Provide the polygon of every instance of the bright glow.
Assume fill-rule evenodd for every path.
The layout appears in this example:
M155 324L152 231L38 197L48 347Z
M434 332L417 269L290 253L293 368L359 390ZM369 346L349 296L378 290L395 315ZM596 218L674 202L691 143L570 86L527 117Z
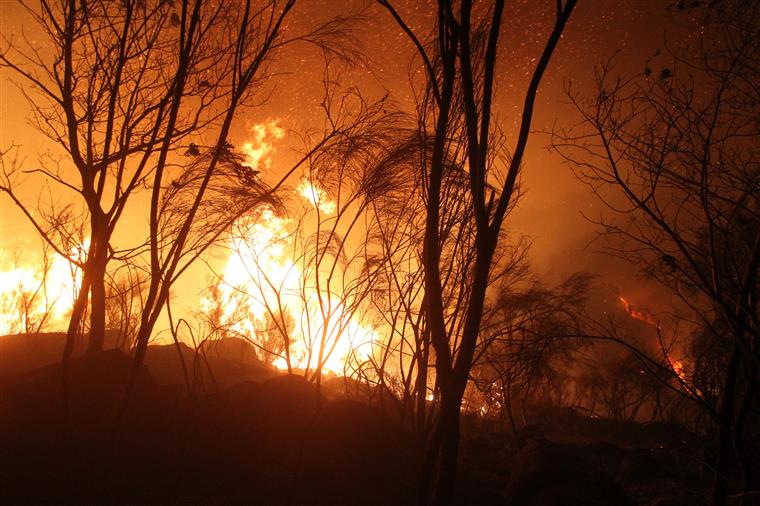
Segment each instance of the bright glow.
M28 312L26 306L30 301L28 300L31 296L40 287L40 281L31 268L17 268L9 271L0 272L0 334L5 335L23 331L27 325ZM37 315L39 306L32 301L34 307L30 308L32 313Z
M321 349L323 353L322 369L338 374L346 372L347 363L365 360L369 354L376 337L373 331L354 321L350 307L352 301L338 293L330 293L317 287L313 276L305 271L291 230L292 220L279 217L269 208L257 215L239 220L229 242L231 252L223 269L218 287L219 299L216 304L221 311L220 320L233 331L266 347L264 343L274 343L279 346L279 356L272 362L277 368L287 369L282 328L291 341L290 354L291 365L296 369L316 369ZM216 302L205 296L200 304L205 311L213 310ZM293 323L288 327L281 325L283 312L286 320ZM270 328L270 335L266 331L267 324Z
M623 305L626 313L632 318L647 323L647 324L656 326L659 324L653 319L651 314L645 311L639 309L630 303L625 297L619 296L619 300Z
M312 262L305 260L304 241L294 236L296 223L275 213L273 209L268 208L237 220L227 244L230 253L219 276L219 282L201 301L201 308L207 314L214 314L220 325L234 333L252 340L265 349L277 352L269 357L277 368L286 369L285 340L289 340L290 361L293 368L315 370L321 360L323 370L341 374L345 372L348 363L366 359L371 351L375 333L354 320L351 298L324 286L324 279L319 287ZM251 130L253 139L243 145L242 149L252 167L270 167L274 141L283 137L284 133L275 120L256 125ZM303 179L295 191L327 216L336 213L336 204L330 201L325 191L307 179Z
M271 120L266 122L254 125L251 130L254 140L243 144L241 149L246 157L246 163L253 168L258 170L267 169L271 166L271 160L270 156L273 149L273 141L278 140L284 137L285 131L279 127L276 120Z
M686 381L686 374L683 361L681 360L674 360L672 363L672 368L675 373L682 381Z
M0 335L42 330L38 327L43 324L44 330L60 330L65 328L67 316L72 307L81 278L81 273L68 259L56 254L49 265L46 274L42 265L26 265L7 270L0 271ZM71 253L74 259L83 259L89 240L84 245L73 249Z
M297 188L297 192L313 205L316 208L326 215L331 215L335 213L336 209L336 205L334 202L330 201L325 191L306 179L305 178Z

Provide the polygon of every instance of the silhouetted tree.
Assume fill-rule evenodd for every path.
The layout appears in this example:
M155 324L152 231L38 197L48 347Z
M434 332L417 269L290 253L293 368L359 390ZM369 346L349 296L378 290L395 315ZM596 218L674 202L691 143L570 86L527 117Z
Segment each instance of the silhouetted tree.
M585 343L582 338L584 315L583 307L592 277L584 273L575 274L556 287L547 288L535 280L525 279L528 267L513 266L510 277L501 282L501 289L484 317L483 336L477 350L472 373L474 383L484 394L484 398L492 409L508 422L513 434L517 440L517 427L515 417L515 405L521 400L520 412L525 425L527 422L526 405L531 396L549 401L556 407L562 406L562 400L572 386L568 376L575 354Z
M74 338L82 327L85 312L89 314L89 351L102 349L105 326L107 265L117 252L112 243L113 234L132 196L147 187L151 193L148 247L137 249L150 257L150 281L137 341L139 357L176 274L184 270L179 260L198 257L186 253L192 248L198 255L204 248L188 239L216 167L231 151L226 143L232 120L239 106L246 103L267 75L267 65L274 53L294 41L317 43L324 52L347 58L349 45L339 45L348 37L347 18L341 16L290 38L282 32L283 22L296 0L245 2L234 9L201 0L133 0L122 2L46 0L25 9L47 43L43 52L33 42L9 39L0 54L0 63L19 78L32 110L32 120L42 134L64 151L64 159L44 158L36 173L81 197L87 211L90 241L83 265L82 287L72 313L65 356L70 356ZM176 177L176 166L187 166L184 155L190 155L196 186L183 223L174 223L175 248L162 259L160 232L162 206L168 181ZM3 184L0 189L9 195L53 247L65 254L53 236L19 197L17 185ZM238 177L240 184L249 183L251 174ZM211 146L203 146L201 139L211 139ZM73 176L66 164L77 171Z
M702 329L697 353L708 353L720 368L719 393L697 392L695 397L713 414L717 435L715 477L710 504L725 505L733 470L739 468L742 494L751 486L749 461L744 458L748 415L756 409L760 330L757 300L760 259L760 181L758 167L760 95L758 91L760 44L760 6L752 2L730 1L682 5L700 36L687 40L646 65L641 73L630 77L616 77L608 64L597 73L597 93L588 100L573 96L584 121L580 129L559 134L554 145L577 167L578 173L616 214L600 224L616 241L613 247L669 289L692 310L692 317Z
M426 454L421 495L433 503L442 504L452 500L457 466L460 409L478 341L487 288L504 221L517 196L517 183L529 134L536 93L543 74L575 5L575 0L557 3L555 23L528 85L518 136L510 157L503 156L501 140L493 124L493 91L500 33L505 25L502 18L505 3L500 0L482 9L473 9L473 2L467 0L456 3L446 0L438 1L437 26L432 51L428 50L389 2L380 0L415 45L425 68L429 101L420 121L434 146L426 158L423 191L426 197L426 216L423 252L425 308L431 343L435 351L436 379L440 387L440 405ZM451 328L447 325L443 285L448 281L441 273L441 219L442 185L448 156L453 153L461 155L469 193L470 223L473 231L475 249L467 281L471 291L458 309L462 315L462 324ZM427 487L430 479L434 487Z
M87 208L90 242L83 266L82 286L72 314L66 354L70 354L73 339L89 306L89 351L102 349L105 326L107 265L113 253L111 238L128 201L166 163L168 154L190 133L204 130L216 123L217 110L228 94L223 86L225 59L218 59L218 32L229 28L229 20L218 7L201 7L202 2L137 1L119 2L41 1L38 7L26 6L27 14L39 30L46 49L42 51L30 42L23 44L12 42L3 50L0 62L20 79L32 110L32 119L38 130L66 153L66 163L43 159L38 172L48 180L78 194ZM27 207L15 196L16 187L3 187L40 231L44 231ZM52 237L43 232L44 237L57 247ZM69 170L69 165L75 169L75 176Z

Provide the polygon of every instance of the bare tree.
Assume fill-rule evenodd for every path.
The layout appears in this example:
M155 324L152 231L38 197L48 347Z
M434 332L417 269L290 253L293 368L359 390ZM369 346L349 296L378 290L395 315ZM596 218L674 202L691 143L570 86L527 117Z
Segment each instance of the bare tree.
M35 198L34 210L36 216L34 224L42 237L42 263L36 270L29 267L29 278L35 278L34 282L26 281L13 299L13 303L24 305L30 325L22 325L27 331L31 331L34 326L39 332L50 320L49 310L69 303L69 299L77 300L79 291L77 286L80 282L88 241L84 216L74 205L54 198L52 189L46 186ZM25 183L30 171L22 171L23 160L19 156L20 146L12 145L0 152L0 192L8 192L14 202L25 209L24 213L27 214L29 207L10 191L15 186ZM54 265L58 259L65 259L64 269L55 273L61 286L51 287L52 282L48 278ZM31 314L33 306L39 309L41 304L47 309L41 310L47 316L37 324L31 325L31 319L37 318ZM33 283L37 288L31 289ZM67 284L71 285L63 291Z
M577 353L586 343L581 336L584 320L584 306L592 277L584 273L577 273L555 287L548 288L528 278L527 265L522 270L514 267L509 269L510 275L502 282L500 292L484 317L483 336L477 350L472 373L474 384L485 394L485 399L495 412L507 422L517 443L516 404L520 401L519 411L524 425L528 424L527 403L542 395L556 407L563 405L562 399L571 387L568 375ZM522 263L524 256L518 258Z
M554 146L577 168L579 175L614 212L612 217L601 222L604 231L612 237L614 251L642 267L690 308L695 326L703 328L702 339L716 344L701 348L724 354L719 359L721 380L715 403L701 393L702 405L713 413L718 438L711 504L725 505L732 479L731 468L739 468L740 493L746 494L751 478L745 438L747 417L755 404L758 379L758 268L760 264L758 149L758 112L760 105L758 90L758 22L760 10L756 4L730 1L702 7L701 1L685 7L703 30L694 43L672 48L658 59L650 61L639 75L616 78L612 65L603 66L597 74L597 93L588 100L572 95L584 121L580 128L557 135Z
M67 355L89 303L90 351L102 349L105 328L106 270L112 253L111 237L131 195L141 188L156 165L164 162L155 158L158 151L167 152L189 133L207 126L216 114L211 112L222 90L215 81L209 88L200 84L204 71L214 71L212 54L199 25L200 6L197 1L194 10L184 1L177 11L171 2L79 2L73 1L43 2L36 8L27 5L27 14L39 28L51 52L44 51L28 41L7 40L0 61L14 72L32 108L32 121L41 133L62 149L67 158L60 163L42 159L39 174L81 198L87 208L91 241L84 264L82 286L72 314ZM2 189L18 204L39 231L44 232L27 207L18 199L15 187L7 186ZM206 28L225 23L218 10L205 13ZM193 49L192 58L176 59L181 42ZM183 107L181 116L179 99L191 95L198 101L191 107ZM42 233L54 248L59 247L49 235ZM73 166L76 175L72 175L69 166ZM199 114L189 114L195 108Z
M384 338L371 358L372 373L377 379L381 389L388 388L401 400L401 418L415 429L424 447L424 439L429 428L429 420L426 414L428 401L433 394L429 384L428 366L431 359L428 330L425 322L423 276L421 265L422 242L424 231L424 200L418 189L422 186L419 164L424 156L424 142L416 132L399 132L408 139L397 143L377 165L386 167L385 172L396 177L391 185L394 191L387 192L373 202L369 212L374 222L368 250L368 264L375 265L378 271L370 298L373 306L380 319L380 325Z
M431 344L425 309L423 254L426 197L418 188L424 187L424 161L433 144L425 136L424 131L413 130L401 133L405 137L377 164L386 172L394 174L394 180L386 178L386 182L393 190L378 196L372 204L372 218L376 223L372 230L369 262L378 266L372 302L382 317L381 328L385 335L380 351L372 360L381 386L387 386L401 398L402 418L410 422L417 432L423 449L433 421L434 410L429 409L440 397L440 385L433 366L436 352ZM466 173L456 161L461 156L449 152L442 182L440 233L441 246L440 271L444 280L443 293L446 328L453 336L458 334L464 321L461 309L470 296L471 285L468 281L475 257L475 230L471 217L471 203ZM524 270L518 266L524 261L527 243L519 241L515 244L503 243L494 257L497 268L489 279L489 284L505 280L505 276L517 279Z
M437 382L440 386L441 399L438 417L429 442L423 474L422 495L439 504L449 502L453 496L457 465L460 409L478 340L487 287L504 220L515 202L517 183L529 134L536 93L543 74L575 5L575 0L557 3L555 24L535 68L526 92L519 133L510 157L506 157L493 128L493 91L500 33L503 27L504 1L498 1L488 8L474 9L471 1L458 2L458 10L452 1L442 0L438 3L437 28L433 52L428 51L390 3L380 1L413 42L425 67L430 104L425 121L430 126L433 148L425 165L426 219L423 258L427 323L435 353ZM456 144L461 145L470 196L471 220L475 238L475 251L470 279L471 293L460 309L464 323L454 334L447 328L443 292L444 279L440 272L441 246L440 226L441 190L447 154L459 150L451 147ZM425 481L430 479L435 483L431 494Z
M43 1L36 7L26 6L27 15L39 28L46 43L44 51L32 41L6 38L0 63L12 71L31 106L33 125L66 155L61 158L45 157L33 172L81 199L87 210L90 241L83 269L82 288L72 314L66 356L70 355L71 345L89 308L90 351L101 350L105 327L107 263L118 253L112 243L113 234L132 196L147 186L152 192L150 222L151 278L161 275L157 256L160 204L165 186L185 153L198 153L201 139L212 138L207 176L213 176L217 162L227 149L226 140L235 111L267 78L266 66L272 54L292 41L317 42L325 52L345 57L351 52L336 43L347 36L347 18L336 18L304 33L286 37L282 31L283 22L296 1L245 2L235 9L226 9L223 4L200 1L140 0L120 2ZM45 239L62 255L66 252L19 197L19 186L5 183L1 188L17 204ZM153 315L165 297L151 287L145 300L147 311ZM200 180L197 202L202 202L208 181ZM179 245L182 251L190 227L182 227ZM155 324L146 312L145 334ZM191 206L187 224L195 220L195 206ZM11 183L13 173L5 173Z

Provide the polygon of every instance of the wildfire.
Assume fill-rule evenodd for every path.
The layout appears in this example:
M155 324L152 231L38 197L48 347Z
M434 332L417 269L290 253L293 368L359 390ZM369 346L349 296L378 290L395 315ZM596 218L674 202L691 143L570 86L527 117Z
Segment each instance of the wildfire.
M305 178L297 188L297 192L323 213L327 215L331 215L335 213L336 209L336 204L329 200L325 191L306 179Z
M647 323L647 324L659 327L659 322L655 321L651 314L646 311L638 309L634 306L624 297L620 296L618 300L623 304L625 312L632 318ZM670 352L667 352L665 357L675 375L683 381L687 381L687 374L685 362L680 359L675 359L670 356Z
M201 299L201 307L207 313L215 311L222 326L257 343L276 367L287 369L285 347L287 343L291 365L294 369L315 370L322 361L321 369L339 374L344 373L348 363L366 359L376 338L374 332L357 322L351 298L316 282L315 270L301 240L295 236L295 220L279 216L269 207L237 220L227 245L230 251L213 292L216 300L207 295ZM272 121L253 127L254 140L242 146L252 166L270 167L274 140L281 138L284 132ZM315 209L328 216L336 212L336 204L330 201L325 190L305 178L294 191Z
M80 276L78 271L68 259L56 254L47 269L43 266L22 266L0 271L0 336L20 332L39 331L41 325L54 331L63 328L66 323L65 319L73 304ZM75 248L72 254L76 255L81 254L83 248Z
M271 165L271 159L270 155L273 150L273 142L283 138L285 134L284 130L278 126L277 119L254 125L251 130L254 140L243 144L241 150L246 156L246 161L251 167L258 168L269 168Z
M272 364L281 369L288 368L284 350L285 335L288 339L291 365L297 369L315 369L321 352L324 362L321 369L340 374L344 372L348 361L367 359L375 333L354 321L350 301L338 293L329 293L315 284L314 277L300 262L296 242L291 229L293 220L279 217L269 208L256 215L245 217L238 221L229 243L230 253L217 285L219 297L216 303L221 310L220 320L231 330L256 342L263 347L278 350ZM202 301L202 307L208 311L215 303L206 296Z
M619 301L623 304L625 312L632 318L646 323L650 325L656 326L659 324L652 317L650 313L646 311L638 309L634 305L630 304L626 298L619 296Z

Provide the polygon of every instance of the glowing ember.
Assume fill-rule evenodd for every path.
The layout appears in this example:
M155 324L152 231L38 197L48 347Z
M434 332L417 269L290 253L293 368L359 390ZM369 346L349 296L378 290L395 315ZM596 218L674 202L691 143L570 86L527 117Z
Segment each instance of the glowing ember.
M686 381L686 374L683 361L681 360L674 360L672 363L673 372L682 380Z

